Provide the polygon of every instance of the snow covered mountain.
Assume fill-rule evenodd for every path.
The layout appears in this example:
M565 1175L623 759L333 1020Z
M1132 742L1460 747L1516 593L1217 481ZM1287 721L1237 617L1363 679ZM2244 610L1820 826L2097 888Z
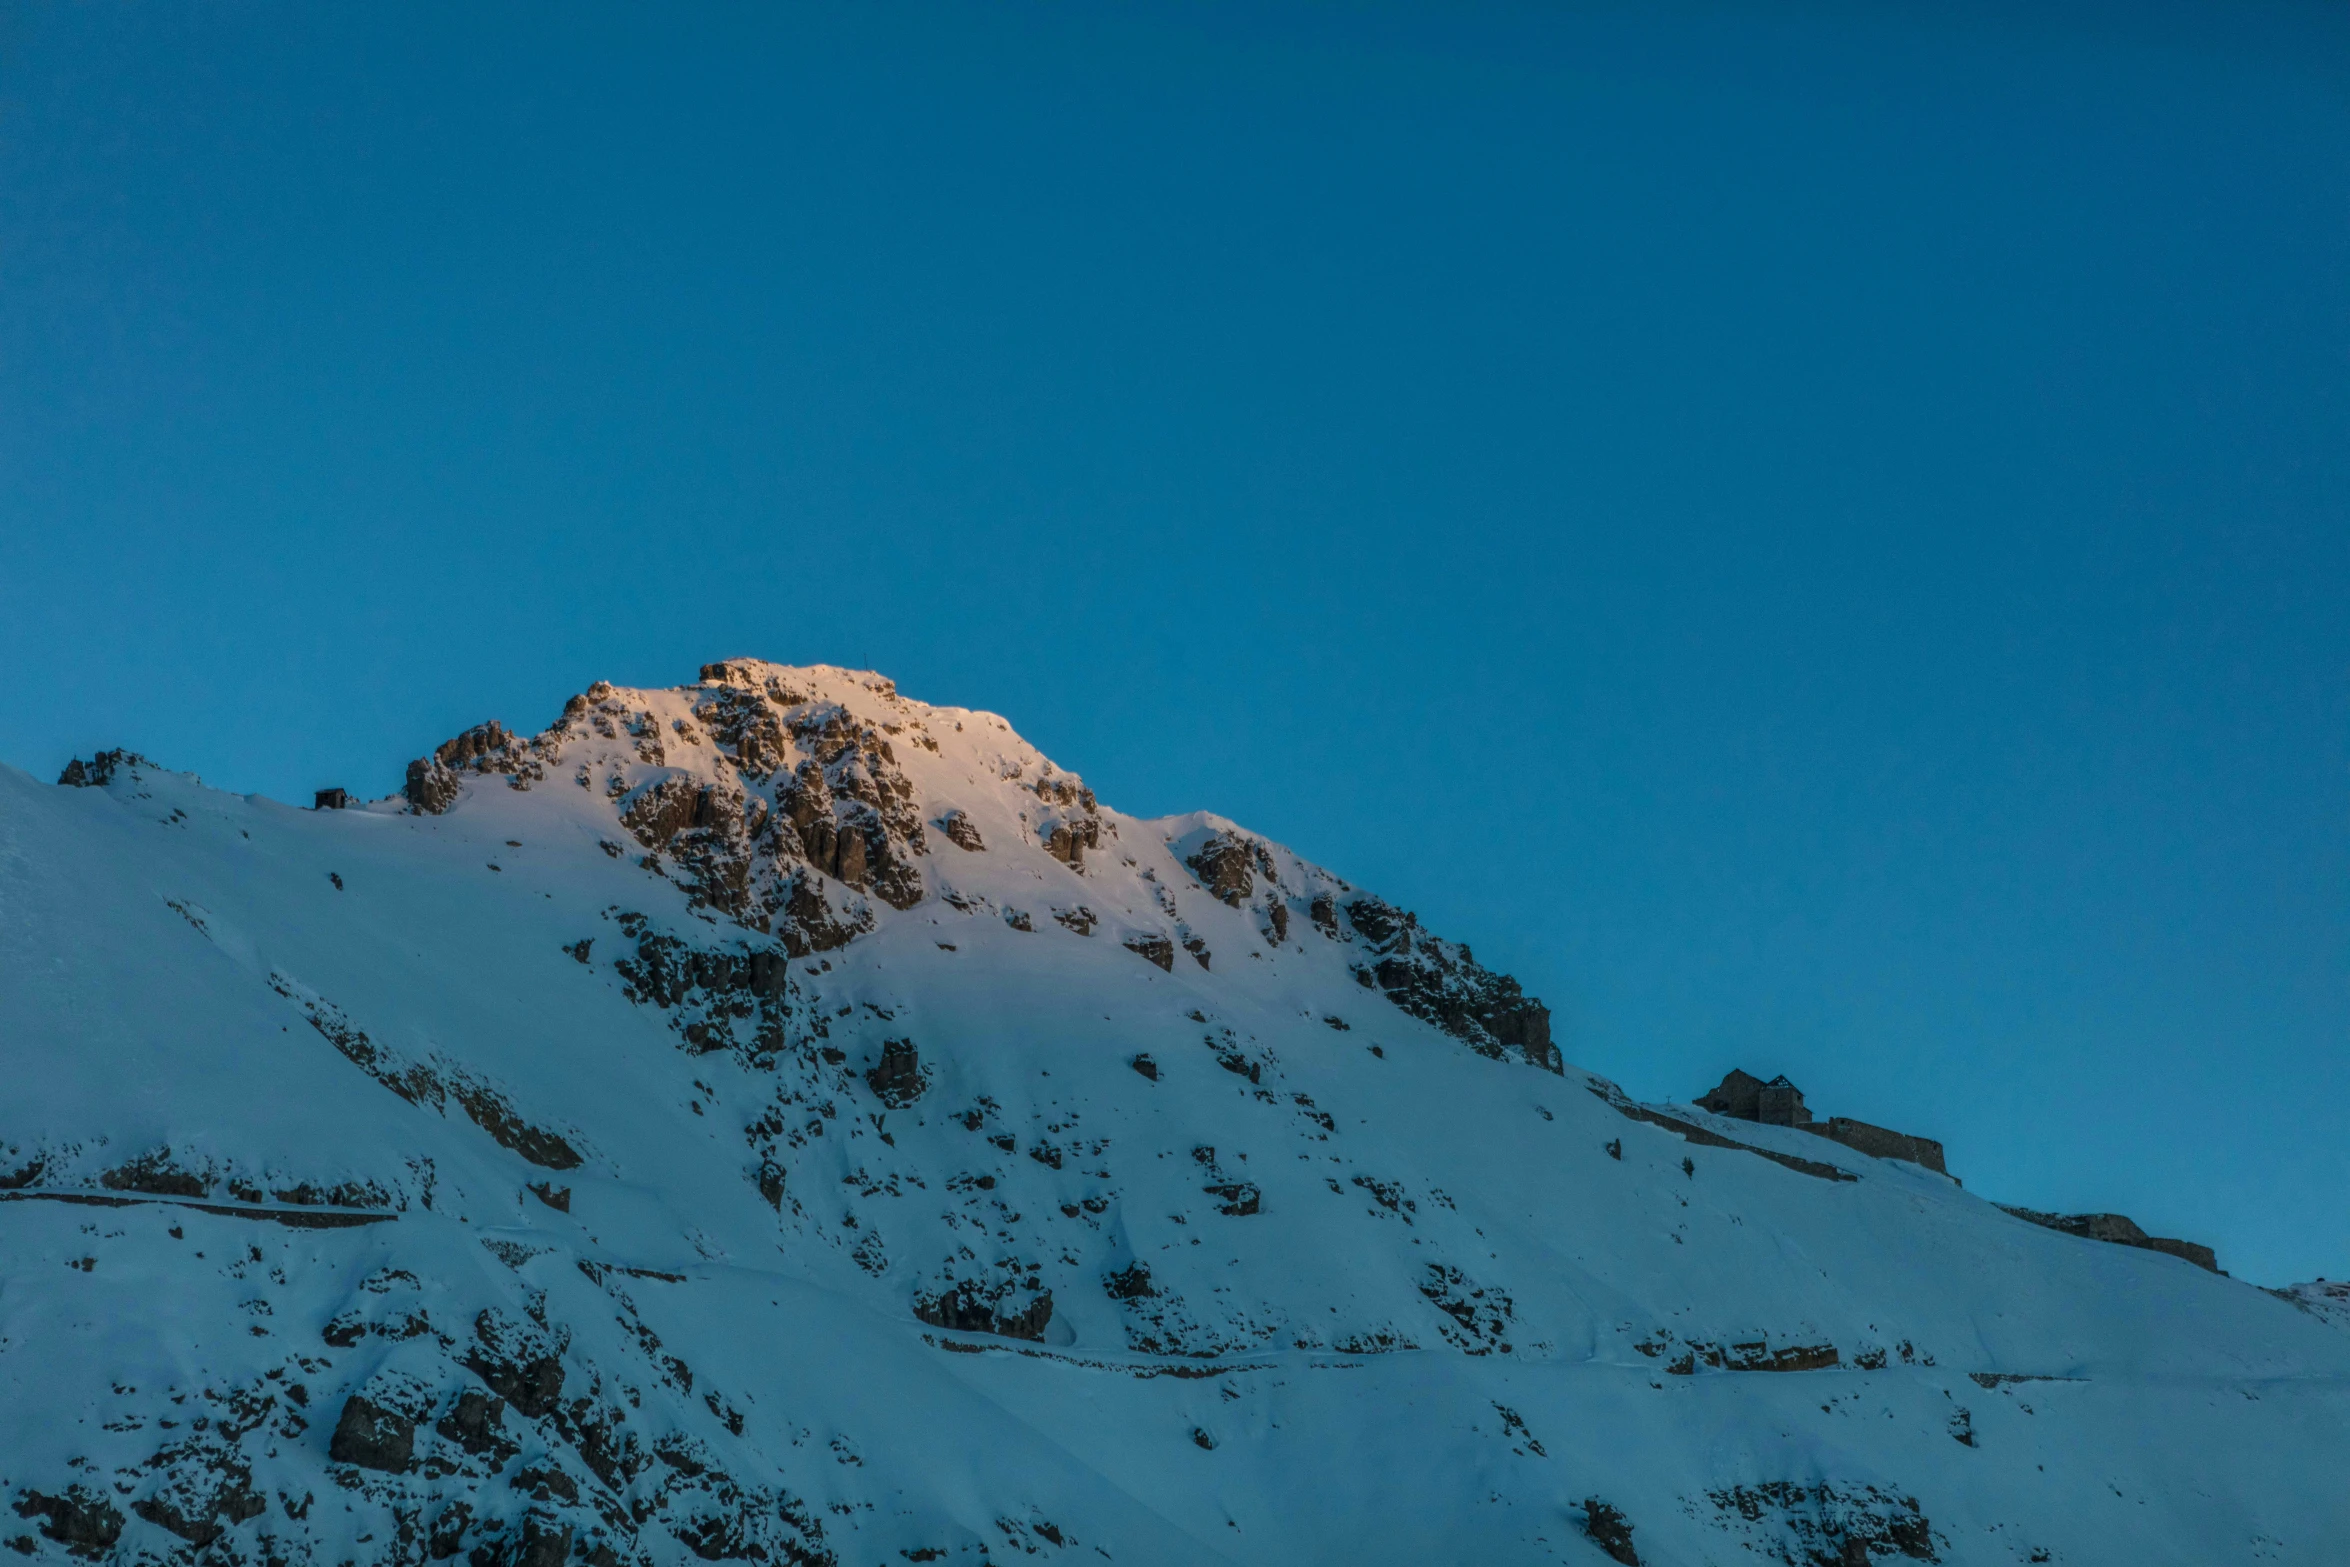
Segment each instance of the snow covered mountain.
M1217 816L1124 817L989 714L914 703L874 674L730 660L678 690L588 689L533 738L485 724L416 763L397 797L316 811L220 793L122 752L75 764L61 788L0 767L0 1538L37 1560L529 1564L654 1562L2095 1563L2350 1562L2350 1310L2322 1286L2272 1294L2169 1256L2025 1223L1928 1169L1686 1106L1643 1106L1561 1059L1540 1004L1399 909Z

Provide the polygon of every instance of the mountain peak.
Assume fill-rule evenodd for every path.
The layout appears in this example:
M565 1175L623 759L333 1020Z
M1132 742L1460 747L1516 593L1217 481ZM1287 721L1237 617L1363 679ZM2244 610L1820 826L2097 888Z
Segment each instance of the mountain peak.
M1920 1161L1927 1139L1774 1122L1742 1079L1721 1108L1644 1104L1562 1060L1542 1004L1398 907L1221 815L1126 816L991 715L913 702L872 672L726 659L668 690L591 685L536 735L485 722L420 756L400 797L313 811L219 792L119 751L68 768L67 789L0 772L0 1430L0 1487L33 1557L620 1567L1104 1557L1118 1562L2307 1560L2347 1536L2339 1407L2350 1369L2337 1289L2267 1294L2096 1222L2002 1212Z
M913 702L879 673L731 658L703 665L696 685L648 691L597 683L567 701L556 723L527 739L493 721L465 731L410 765L403 794L409 810L436 816L458 809L469 788L522 792L571 784L632 841L637 865L676 881L691 903L777 941L794 958L836 949L933 900L961 910L1030 896L1039 882L1061 895L1044 901L1063 925L1079 919L1168 970L1178 950L1207 970L1217 946L1305 953L1307 932L1344 947L1359 983L1478 1049L1561 1070L1545 1007L1401 910L1223 818L1200 812L1145 822L1103 806L1079 776L1043 756L998 715Z

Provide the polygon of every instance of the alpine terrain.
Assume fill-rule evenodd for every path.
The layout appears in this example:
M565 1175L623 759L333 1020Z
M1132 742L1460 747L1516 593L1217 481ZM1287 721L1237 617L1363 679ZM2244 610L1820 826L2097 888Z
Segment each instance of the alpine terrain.
M0 767L0 1541L33 1560L277 1563L1245 1563L2313 1563L2350 1562L2350 1303L2339 1286L2257 1289L2112 1217L2012 1214L1968 1192L1924 1140L1787 1123L1629 1097L1562 1058L1541 1003L1403 910L1219 816L1124 817L990 714L919 704L874 674L728 660L676 690L588 689L536 736L485 723L415 762L395 796L301 808L220 792L124 751L75 762L59 785Z

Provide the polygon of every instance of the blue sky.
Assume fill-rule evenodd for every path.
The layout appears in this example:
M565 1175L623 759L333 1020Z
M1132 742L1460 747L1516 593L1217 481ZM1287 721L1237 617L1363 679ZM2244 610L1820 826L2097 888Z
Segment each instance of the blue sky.
M1551 1002L1570 1056L1648 1097L1692 1097L1732 1065L1794 1075L1819 1107L1941 1137L1972 1190L2045 1208L2122 1210L2266 1283L2350 1265L2350 22L2337 6L915 6L843 8L23 6L0 18L0 759L51 776L69 755L121 743L240 791L391 790L407 757L483 717L536 728L591 679L673 685L724 654L880 667L918 697L994 708L1128 811L1220 810L1413 907Z

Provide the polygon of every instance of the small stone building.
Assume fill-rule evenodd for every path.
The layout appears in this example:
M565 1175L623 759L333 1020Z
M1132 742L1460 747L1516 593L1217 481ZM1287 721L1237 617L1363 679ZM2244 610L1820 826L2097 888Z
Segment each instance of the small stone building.
M329 788L316 791L313 810L340 810L348 808L349 798L347 791L341 788Z
M1770 1125L1803 1126L1813 1121L1800 1090L1784 1074L1767 1082L1734 1068L1711 1092L1695 1101L1698 1106L1717 1114Z
M1947 1175L1943 1147L1938 1141L1905 1134L1847 1117L1833 1117L1817 1122L1805 1104L1802 1091L1783 1075L1765 1081L1735 1068L1713 1089L1693 1103L1718 1115L1765 1124L1798 1128L1875 1157L1906 1160Z
M1701 1109L1733 1119L1796 1128L1874 1157L1908 1161L1947 1176L1943 1146L1936 1140L1918 1137L1845 1117L1814 1120L1799 1088L1783 1075L1767 1081L1735 1068L1712 1090L1692 1102ZM2149 1235L2127 1216L2108 1213L2061 1215L2000 1204L2004 1212L2035 1225L2086 1239L2164 1253L2212 1272L2219 1272L2213 1248L2187 1240Z

